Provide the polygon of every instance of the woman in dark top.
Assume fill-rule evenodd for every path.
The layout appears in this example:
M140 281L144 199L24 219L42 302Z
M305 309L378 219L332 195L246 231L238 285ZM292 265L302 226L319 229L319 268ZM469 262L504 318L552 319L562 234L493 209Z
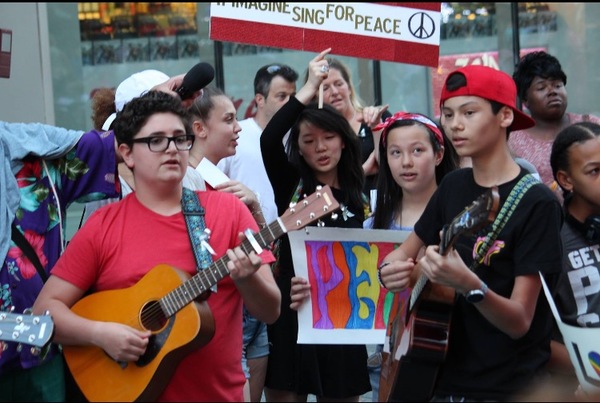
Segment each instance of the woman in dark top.
M348 228L362 228L366 200L362 191L364 180L360 159L360 148L356 135L344 117L328 104L319 110L316 103L310 103L328 72L327 62L324 58L329 49L320 54L309 63L309 77L304 86L274 115L261 136L261 148L264 164L275 194L275 199L280 216L287 209L290 203L313 193L318 185L329 185L335 198L343 207L337 214L321 219L325 226ZM268 326L269 341L271 346L265 385L267 401L306 401L308 394L315 394L319 400L338 399L349 401L358 401L360 396L371 389L366 365L367 353L365 345L309 345L296 343L298 330L297 313L290 308L291 279L295 276L288 236L284 235L280 240L278 261L276 265L276 279L282 293L281 315L273 325ZM289 129L290 134L286 149L281 142Z

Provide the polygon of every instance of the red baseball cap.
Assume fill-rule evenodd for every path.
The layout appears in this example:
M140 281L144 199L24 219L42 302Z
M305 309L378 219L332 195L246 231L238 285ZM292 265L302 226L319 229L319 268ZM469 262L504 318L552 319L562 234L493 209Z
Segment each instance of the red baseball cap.
M476 96L508 106L514 111L514 120L510 127L510 131L522 130L535 126L535 121L529 116L518 109L516 105L517 93L516 86L512 78L507 74L499 70L489 67L478 65L470 65L461 68L449 74L443 87L440 99L440 107L447 99L458 96ZM466 85L453 91L448 90L446 84L449 78L458 73L462 74L466 80Z

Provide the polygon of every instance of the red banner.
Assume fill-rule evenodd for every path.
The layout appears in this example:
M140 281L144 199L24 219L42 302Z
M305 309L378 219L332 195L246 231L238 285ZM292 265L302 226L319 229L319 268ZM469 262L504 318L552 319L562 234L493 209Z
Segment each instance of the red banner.
M434 67L438 66L441 13L441 3L262 3L250 2L228 3L211 3L210 39L215 40L316 52L331 47L334 54L378 60L392 61Z

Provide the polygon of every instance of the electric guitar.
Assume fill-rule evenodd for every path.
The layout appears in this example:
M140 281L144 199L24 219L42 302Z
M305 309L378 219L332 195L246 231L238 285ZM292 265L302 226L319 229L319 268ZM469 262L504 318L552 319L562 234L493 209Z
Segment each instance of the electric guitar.
M229 275L227 264L229 258L225 255L205 269L192 276L165 263L155 266L133 286L125 289L103 291L91 294L78 301L70 310L81 316L93 320L123 323L142 330L150 330L152 334L145 353L135 362L115 362L103 349L93 346L63 346L65 360L77 385L88 401L154 401L162 392L180 361L190 352L207 344L214 336L214 320L206 301L200 302L194 300L212 288L217 282ZM287 232L300 229L339 208L339 204L333 196L329 186L325 186L288 208L283 215L256 234L247 237L240 246L246 253L267 247L275 240Z
M449 287L431 283L423 273L418 278L412 289L406 315L399 311L399 293L394 296L394 316L389 318L382 358L379 397L379 401L428 401L432 396L439 367L443 362L447 352L451 318L455 297L455 290ZM459 235L475 233L494 221L499 208L499 196L497 187L493 187L484 193L467 207L447 225L442 230L439 253L443 255L447 253L456 241Z
M43 315L32 315L27 313L21 314L10 312L0 312L0 342L14 342L23 345L30 345L34 349L33 352L39 354L50 342L54 333L54 322L49 314Z

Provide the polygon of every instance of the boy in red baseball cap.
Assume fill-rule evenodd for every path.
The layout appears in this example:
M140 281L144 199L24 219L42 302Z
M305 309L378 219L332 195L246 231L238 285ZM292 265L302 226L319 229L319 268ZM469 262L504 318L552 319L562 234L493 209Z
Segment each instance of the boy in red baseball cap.
M562 219L560 204L550 191L515 162L508 148L507 139L510 130L531 127L535 122L516 108L516 87L510 76L492 68L481 66L467 66L452 72L445 81L441 96L441 124L460 156L472 158L472 166L449 173L442 181L410 235L402 245L383 259L380 275L383 285L395 292L411 287L415 269L432 284L449 287L455 298L448 304L451 320L447 320L449 337L434 346L443 353L431 361L435 348L420 353L429 353L427 360L414 354L414 342L401 359L399 367L415 368L412 373L419 371L419 377L401 377L397 383L403 400L424 400L432 398L437 401L509 400L544 373L549 356L552 322L547 303L540 292L541 284L538 271L542 272L552 285L551 277L561 269L562 253L560 234ZM438 305L425 305L436 294L418 299L410 315L417 320L423 305L434 315ZM497 210L476 202L483 193L500 196ZM472 228L476 211L491 221L480 230ZM427 247L424 255L417 263L417 256L422 247ZM440 316L428 316L429 323L438 321ZM428 350L426 343L418 347ZM465 210L468 205L477 209Z

